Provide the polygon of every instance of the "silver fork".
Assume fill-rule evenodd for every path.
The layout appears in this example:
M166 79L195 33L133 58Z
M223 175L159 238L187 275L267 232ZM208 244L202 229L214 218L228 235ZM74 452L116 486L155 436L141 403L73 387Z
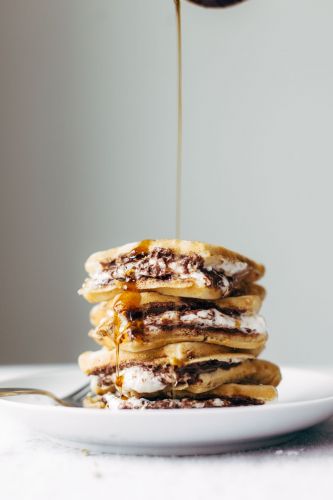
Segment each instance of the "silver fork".
M67 395L63 399L58 397L50 391L46 390L31 388L17 388L7 387L9 388L1 387L0 390L0 397L5 397L21 395L40 395L48 397L58 404L65 407L83 407L83 399L88 393L90 389L90 385L89 382Z

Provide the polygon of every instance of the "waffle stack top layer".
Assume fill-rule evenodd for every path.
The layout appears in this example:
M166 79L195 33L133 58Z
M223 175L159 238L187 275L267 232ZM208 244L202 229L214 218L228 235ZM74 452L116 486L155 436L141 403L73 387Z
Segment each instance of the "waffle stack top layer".
M108 300L120 290L133 287L139 291L156 291L167 295L208 299L213 299L242 294L242 286L246 286L261 278L264 273L264 267L245 257L224 248L203 243L178 240L146 240L129 244L109 250L95 253L87 261L85 267L89 275L80 292L90 302L98 302Z

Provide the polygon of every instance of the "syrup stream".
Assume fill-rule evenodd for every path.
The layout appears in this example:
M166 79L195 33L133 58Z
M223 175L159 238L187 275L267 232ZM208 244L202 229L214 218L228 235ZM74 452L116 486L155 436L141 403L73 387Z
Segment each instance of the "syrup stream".
M176 11L177 35L177 45L178 63L177 67L178 73L178 113L177 136L177 158L176 181L176 238L180 240L181 234L181 213L182 171L182 159L183 125L183 114L182 69L182 27L181 4L181 0L174 0Z

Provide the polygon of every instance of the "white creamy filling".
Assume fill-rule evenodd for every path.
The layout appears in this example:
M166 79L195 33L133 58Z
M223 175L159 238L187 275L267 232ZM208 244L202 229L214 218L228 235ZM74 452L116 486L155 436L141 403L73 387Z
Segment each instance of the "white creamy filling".
M112 394L104 394L103 397L107 404L107 408L111 410L119 410L119 408L122 404L123 402L119 397ZM149 402L149 401L143 398L139 398L131 397L126 402L134 409L144 409Z
M165 389L167 385L177 385L177 376L175 372L171 371L169 374L169 384L163 382L158 374L154 374L152 371L140 366L134 366L122 369L119 373L120 377L122 377L122 391L125 395L133 391L140 394L144 393L149 394L157 392ZM241 363L245 359L230 355L230 359L225 359L225 362L234 363ZM92 389L94 392L94 386L98 381L98 377L93 376L91 384ZM116 376L115 372L111 377L114 384L117 377Z
M106 286L110 281L111 277L111 273L108 271L97 271L92 277L90 281L90 285L92 288L96 286Z
M96 393L98 388L98 384L99 378L97 375L90 375L89 380L90 378L90 387L92 391L92 392Z
M237 274L246 270L248 266L247 263L239 261L234 262L230 261L224 261L219 265L215 266L214 270L218 271L222 270L226 275L231 277L236 274Z
M205 262L205 268L209 271L213 270L219 272L223 272L226 276L231 277L239 273L244 272L248 267L248 263L237 260L235 261L227 260L220 256L214 256L206 259Z
M125 402L129 407L135 409L140 409L144 410L148 405L152 405L154 403L144 398L139 398L131 397ZM123 402L120 398L112 394L105 394L103 397L107 404L107 408L111 410L117 410L121 409ZM225 400L221 398L213 398L210 400L213 407L222 407L227 406ZM191 400L191 408L199 409L205 407L206 405L205 401L195 400ZM171 402L171 407L177 407L182 408L182 400L175 400Z
M129 271L135 266L131 265L126 270L124 265L116 270L116 272L104 271L97 271L92 277L90 281L90 285L93 289L93 287L105 286L109 284L113 279L118 280L123 280L129 275ZM175 272L176 277L182 279L189 279L194 281L197 285L201 287L208 286L209 284L208 280L206 275L200 271L194 271L189 273L181 272ZM221 280L223 281L223 288L229 289L229 284L228 279L222 276ZM148 276L141 273L134 278L138 279L142 276L148 277ZM135 272L132 273L135 275Z
M190 279L196 282L197 286L202 287L207 286L208 282L207 277L200 271L196 271L189 274L187 274L185 273L177 275L182 279ZM227 285L228 287L228 282Z
M127 262L129 263L119 265L113 272L113 277L116 279L124 279L133 272L134 274L136 263L134 262Z
M124 394L133 391L140 393L153 393L162 390L166 387L166 384L162 382L159 376L152 373L152 371L139 366L135 366L131 367L125 368L118 373L122 379L122 390ZM91 389L93 392L97 392L99 377L91 374L90 381ZM110 377L114 385L116 380L116 375L114 372Z
M149 317L145 321L146 325L161 326L172 323L202 327L236 329L245 333L249 330L262 334L266 333L266 326L264 318L259 315L251 315L253 316L242 315L236 318L227 315L215 309L206 309L208 310L190 311L183 312L175 311L167 311L157 315Z
M122 280L129 276L132 276L138 279L142 276L148 277L149 273L142 271L138 271L137 266L137 262L130 261L130 262L119 265L112 272L105 270L99 270L91 277L91 286L106 286L111 280L115 279ZM225 276L221 275L221 281L220 288L225 291L229 291L229 281L227 277L231 277L246 270L249 264L239 261L234 262L225 260L221 262L220 260L215 260L204 268L209 271L223 272ZM186 270L182 263L175 260L167 264L170 271L174 272L177 277L181 279L191 279L200 287L209 285L209 279L204 273L193 266ZM150 266L158 265L163 271L167 272L167 266L163 259L150 258L149 263Z
M166 387L166 384L162 382L158 376L154 375L151 371L139 366L133 366L120 371L120 376L122 376L122 389L124 393L128 392L133 391L140 393L153 393L162 390Z

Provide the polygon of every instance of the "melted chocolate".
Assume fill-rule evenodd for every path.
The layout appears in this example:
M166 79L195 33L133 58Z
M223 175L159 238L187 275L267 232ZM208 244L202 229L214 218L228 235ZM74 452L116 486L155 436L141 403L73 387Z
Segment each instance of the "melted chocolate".
M226 315L233 317L237 317L246 312L246 309L239 309L228 307L222 307L213 301L196 299L189 299L183 298L181 302L151 302L147 304L139 306L139 309L130 309L126 311L126 316L129 321L143 320L146 316L155 316L168 311L180 311L182 312L215 309Z
M244 278L244 273L240 273L232 277L226 277L222 271L209 270L204 267L204 259L200 256L196 254L186 255L177 255L170 249L156 247L152 252L138 252L134 249L131 253L119 257L113 261L109 261L101 262L102 270L110 273L110 279L103 277L103 285L111 284L113 280L123 281L127 283L135 281L138 279L148 279L153 278L165 281L180 276L189 275L194 272L200 272L204 275L207 287L218 287L225 289L226 293L230 294L231 289L237 287ZM177 263L177 272L169 265ZM133 264L128 270L128 264Z
M215 327L200 325L180 325L164 324L162 325L158 325L158 329L161 331L169 331L183 329L181 330L196 331L204 333L208 331L211 333L218 333L235 334L243 336L247 338L259 336L260 334L247 328L241 330L236 328L220 327ZM142 336L144 332L135 330L128 333L129 338L133 338L133 339L137 336ZM147 326L145 330L149 331L149 326Z
M127 400L120 400L118 408L131 410L136 409L146 409L150 410L165 409L191 409L212 408L235 407L239 406L260 405L264 404L264 402L253 398L238 396L240 397L232 397L214 398L212 397L204 399L192 399L188 398L176 399L170 399L168 398L151 400L145 399L139 399L134 402L131 399ZM106 404L106 400L102 398L103 402Z
M219 369L228 370L240 364L241 363L230 363L218 360L209 360L201 362L194 363L184 366L157 365L147 362L138 363L137 361L119 362L119 370L136 366L141 367L150 372L154 375L159 377L164 384L168 385L172 382L172 374L176 375L177 384L184 383L195 384L199 379L201 374L211 372ZM111 377L116 372L116 366L109 366L96 370L90 374L99 376L98 385L103 386L113 385Z

